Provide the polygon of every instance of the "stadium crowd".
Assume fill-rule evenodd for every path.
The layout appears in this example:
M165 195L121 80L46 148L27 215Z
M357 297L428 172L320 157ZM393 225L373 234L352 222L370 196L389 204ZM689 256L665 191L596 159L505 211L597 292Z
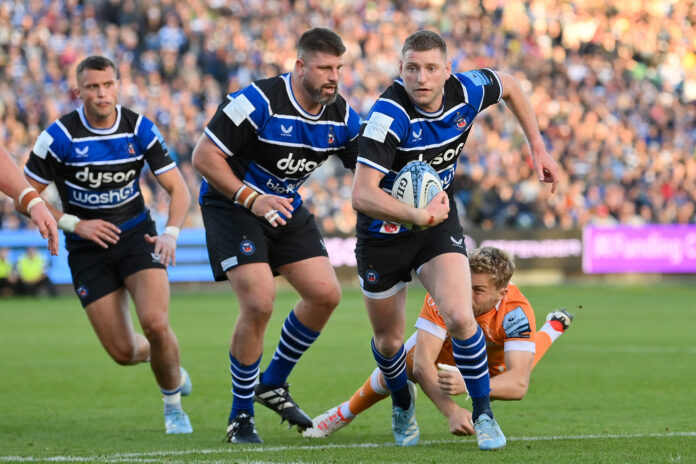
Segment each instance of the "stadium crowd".
M0 4L0 142L22 166L41 130L80 103L74 93L76 64L87 55L100 54L115 60L119 68L121 104L156 121L195 198L200 181L191 165L191 150L224 95L260 78L292 70L298 33L316 25L333 28L347 45L341 92L362 116L397 75L400 46L407 35L421 28L435 29L447 39L454 72L487 66L513 73L526 87L550 152L562 167L561 190L553 196L537 182L528 159L530 151L510 114L494 117L493 112L506 113L502 104L489 108L474 126L454 180L464 226L488 229L505 227L574 229L589 224L693 223L696 217L696 3L673 0L608 1L588 0L579 4L546 0L482 0L476 3L447 0L84 0L16 0ZM351 174L330 161L302 187L303 195L325 233L354 234L355 215L350 202ZM161 231L167 216L167 196L150 174L142 190ZM31 226L14 211L12 201L0 193L0 227L7 230ZM198 206L193 202L186 227L202 227Z

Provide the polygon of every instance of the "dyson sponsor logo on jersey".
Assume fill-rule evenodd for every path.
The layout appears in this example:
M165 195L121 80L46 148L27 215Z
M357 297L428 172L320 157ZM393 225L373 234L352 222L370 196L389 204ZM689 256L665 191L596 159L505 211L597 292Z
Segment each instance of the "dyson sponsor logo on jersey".
M120 189L112 190L105 192L97 192L73 189L71 191L72 203L86 207L103 206L115 206L131 198L136 192L136 188L134 184L131 184Z
M90 168L86 166L83 170L77 172L75 176L76 179L82 182L87 182L90 187L94 188L98 188L104 183L120 183L127 182L133 179L136 174L136 170L132 169L125 172L120 171L116 172L90 172Z
M457 157L463 149L464 143L460 143L455 149L449 149L442 153L440 153L430 160L423 159L423 153L419 154L418 160L426 162L432 166L437 166L444 163L451 161Z
M285 171L286 174L290 174L301 173L305 172L310 173L320 165L316 162L303 159L297 159L293 160L293 153L290 153L287 157L282 159L278 161L277 165L278 169Z

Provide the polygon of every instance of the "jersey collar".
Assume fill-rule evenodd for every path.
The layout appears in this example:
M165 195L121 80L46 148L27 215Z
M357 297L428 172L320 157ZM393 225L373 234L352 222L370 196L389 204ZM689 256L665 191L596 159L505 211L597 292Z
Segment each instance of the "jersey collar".
M120 124L121 114L121 104L116 105L117 116L116 120L113 126L109 128L101 129L103 128L95 128L90 125L87 120L84 113L84 106L80 106L77 110L82 123L87 129L96 134L101 135L106 135L113 134L118 128Z
M292 90L291 83L291 73L288 73L281 76L285 82L287 93L291 102L297 111L304 117L311 120L318 120L321 116L326 106L322 104L321 110L316 114L312 114L304 110L296 99Z
M443 114L444 109L445 105L445 89L443 88L442 102L441 107L437 110L433 112L428 112L423 110L419 107L409 98L409 100L417 112L424 116L430 118L437 117ZM404 85L402 80L403 79L399 78L394 81L403 87Z

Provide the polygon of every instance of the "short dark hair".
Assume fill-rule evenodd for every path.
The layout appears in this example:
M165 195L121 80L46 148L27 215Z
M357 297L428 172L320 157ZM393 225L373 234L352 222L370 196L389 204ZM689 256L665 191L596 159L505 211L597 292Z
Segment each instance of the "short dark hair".
M306 52L322 52L332 54L339 57L345 53L346 48L341 39L335 32L325 28L313 28L303 33L298 42L298 56L302 56Z
M115 64L109 59L105 57L101 56L90 56L78 64L76 72L78 77L83 71L87 69L100 70L104 70L110 67L116 72L117 72Z
M409 50L420 51L426 51L438 48L446 57L447 53L446 41L438 34L432 31L426 30L422 30L414 33L407 37L402 48L402 56Z

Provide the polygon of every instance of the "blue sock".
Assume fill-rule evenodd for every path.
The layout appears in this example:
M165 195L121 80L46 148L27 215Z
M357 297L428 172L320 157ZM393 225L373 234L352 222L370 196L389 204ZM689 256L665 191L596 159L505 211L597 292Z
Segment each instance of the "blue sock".
M264 373L262 374L261 383L266 386L281 386L285 384L290 373L302 355L312 344L318 337L321 333L313 331L302 324L296 316L293 309L289 314L284 323L281 333L280 341L272 359Z
M373 355L383 375L388 388L391 392L393 404L404 410L410 409L411 396L407 387L406 356L405 349L403 344L392 358L387 358L377 351L373 338L371 342Z
M252 416L254 415L253 399L254 397L254 388L259 372L259 365L261 360L261 356L252 365L242 365L230 352L230 371L232 378L233 389L232 387L233 399L229 421L231 421L241 412L246 412Z
M477 330L473 336L466 340L452 339L454 358L457 366L464 379L468 391L472 399L473 412L472 413L472 420L475 422L479 415L486 413L493 419L493 415L490 406L490 378L488 368L488 363L484 333L478 325Z

